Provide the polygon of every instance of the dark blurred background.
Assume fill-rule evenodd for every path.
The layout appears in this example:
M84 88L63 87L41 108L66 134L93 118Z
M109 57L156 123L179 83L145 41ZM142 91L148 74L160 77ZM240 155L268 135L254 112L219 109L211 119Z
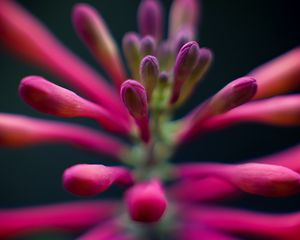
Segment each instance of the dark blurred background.
M198 39L201 45L212 49L215 56L215 61L209 73L201 83L190 101L178 115L183 114L230 81L245 74L255 67L299 45L300 37L299 25L300 21L299 9L300 5L299 1L287 0L218 1L204 0L201 23ZM61 176L64 169L76 163L109 162L109 159L66 146L58 145L38 146L25 149L1 149L0 154L1 159L0 176L0 208L17 207L44 204L78 199L63 190L61 183ZM235 162L273 153L299 143L300 128L281 128L250 124L237 126L202 138L186 146L180 147L173 161L210 161ZM48 26L51 31L68 47L101 72L100 68L77 37L73 29L70 19L71 8L77 1L70 0L60 1L19 0L19 2ZM18 85L22 77L29 75L42 75L52 81L59 83L59 79L37 68L27 65L1 49L0 54L0 73L1 83L0 106L1 112L16 113L49 119L55 118L35 111L21 101L17 91ZM94 1L87 1L101 12L119 45L125 32L137 30L136 13L139 1L135 0L125 1L120 0ZM293 211L298 210L300 197L281 199L267 199L260 197L248 197L233 204L236 206L273 212ZM97 127L93 121L80 120L67 120L84 123L93 127ZM169 8L171 0L163 1L166 12ZM113 190L107 194L112 195L118 194ZM167 17L165 24L167 26Z

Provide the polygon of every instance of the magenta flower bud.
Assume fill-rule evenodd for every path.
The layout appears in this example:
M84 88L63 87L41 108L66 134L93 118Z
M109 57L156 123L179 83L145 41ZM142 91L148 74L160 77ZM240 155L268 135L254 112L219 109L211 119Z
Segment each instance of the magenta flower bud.
M58 116L65 117L87 117L95 119L102 125L109 130L121 133L129 133L129 128L130 126L121 120L116 121L114 117L108 111L101 107L80 97L74 93L64 88L58 86L48 81L41 77L37 76L31 76L23 79L19 86L19 92L23 100L31 106L36 109L42 112Z
M174 61L174 53L171 45L169 41L164 41L166 42L163 42L158 46L157 57L159 61L160 65L160 68L166 71L170 71L172 69Z
M182 86L186 80L188 80L197 64L199 59L199 46L197 42L192 41L184 45L180 50L177 56L175 65L174 69L174 73L173 88L170 103L173 104L177 101L180 95Z
M131 72L134 79L140 79L139 74L139 69L141 58L141 41L139 37L136 33L130 32L125 34L123 40L122 45L124 54L127 61L128 66Z
M149 56L144 57L141 63L140 70L141 81L145 87L146 89L148 100L149 102L151 99L151 97L154 89L157 83L159 75L159 65L158 61L155 56L151 56L147 55Z
M257 90L257 84L255 79L251 77L242 77L232 82L227 85L216 94L211 99L209 104L213 112L217 114L225 112L230 110L249 101L255 94Z
M104 21L97 11L92 7L87 4L76 4L73 10L73 23L78 34L83 41L84 41L91 52L108 73L115 83L118 88L126 78L126 74L123 66L119 52L115 42L108 29Z
M205 178L211 176L218 177L227 181L243 191L253 194L272 197L278 197L289 196L299 192L300 190L300 175L291 169L284 167L275 165L258 163L248 163L244 164L235 165L217 164L186 164L178 168L177 172L181 177L198 178Z
M125 195L125 199L129 214L132 220L139 222L148 223L156 222L160 220L166 210L167 206L167 200L164 192L160 183L156 180L152 180L152 181L140 183L134 186L127 191Z
M103 165L89 164L77 164L65 170L63 177L63 184L66 190L76 195L83 196L93 196L103 192L108 189L111 185L115 183L120 184L127 186L133 184L133 178L130 172L126 169L122 167L107 167Z
M149 35L153 37L157 42L161 39L163 31L163 12L162 7L159 1L155 0L142 0L138 10L138 18L139 30L142 36L146 36Z
M150 133L148 119L148 107L147 96L146 91L143 85L138 82L134 80L127 80L122 84L120 92L121 98L124 104L127 108L132 117L134 118L139 128L140 132L141 139L146 143L148 143L150 139Z
M173 43L173 47L176 55L177 54L183 46L187 43L193 40L193 35L190 29L186 28L183 28L185 29L182 29L177 33Z
M169 21L169 36L171 39L175 37L178 32L179 31L184 28L186 28L190 29L193 34L193 38L195 37L197 30L197 25L199 17L199 5L198 0L175 0L172 5L171 10Z
M157 46L155 41L152 36L148 36L144 37L141 41L141 52L142 56L152 55L156 55L156 48Z

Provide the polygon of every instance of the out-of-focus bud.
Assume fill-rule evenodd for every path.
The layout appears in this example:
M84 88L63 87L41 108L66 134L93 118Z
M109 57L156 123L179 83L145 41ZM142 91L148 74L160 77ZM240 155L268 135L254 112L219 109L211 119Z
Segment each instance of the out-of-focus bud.
M124 53L129 67L131 72L134 79L140 79L139 74L139 67L141 59L141 41L139 37L136 33L132 32L128 32L130 33L125 34L122 44Z
M139 30L142 36L146 36L149 35L153 37L157 42L161 39L163 31L163 12L162 7L159 1L155 0L143 0L139 6L138 15Z
M174 50L175 55L177 55L181 48L187 43L193 40L193 35L190 29L184 28L185 29L181 29L176 35L175 38L172 43L173 47L173 52Z
M83 41L84 41L91 52L100 63L114 81L117 87L120 87L121 83L126 80L126 75L120 56L118 49L115 42L108 29L104 21L97 11L92 7L87 4L76 4L73 10L73 23L78 34Z
M160 67L162 70L169 71L172 69L175 58L174 52L170 43L171 42L166 41L164 42L162 42L158 47L157 55L160 65Z
M150 139L150 134L148 118L148 107L147 96L146 91L143 85L138 82L134 80L127 80L122 84L120 92L121 99L131 115L135 120L139 128L140 132L141 139L146 143L148 143Z
M125 199L129 213L131 219L138 222L149 223L156 222L160 220L164 213L167 207L167 200L164 192L160 183L156 180L152 180L148 182L139 183L131 188L126 192Z
M19 86L19 92L23 100L31 106L36 109L42 112L58 116L65 117L85 117L92 118L98 121L103 126L109 130L121 133L129 133L130 129L129 128L130 126L121 120L116 121L114 117L105 109L100 106L86 100L71 91L56 85L48 81L41 77L37 76L29 76L22 80Z
M199 53L199 46L197 42L191 41L193 42L186 43L180 50L177 56L175 65L174 69L174 73L173 88L171 97L170 102L170 104L174 104L178 99L180 97L181 89L185 81L188 80L197 64L199 59L200 54Z
M155 41L152 36L148 36L144 37L141 41L141 54L143 57L147 55L156 55L156 48L157 46Z
M193 38L194 38L197 32L197 27L199 15L199 5L198 0L175 0L172 5L169 20L169 36L171 39L175 37L178 32L179 31L184 28L186 28L190 29L193 34Z
M152 94L153 91L157 83L159 75L159 65L158 61L155 56L150 56L148 55L143 59L141 63L140 72L141 80L146 89L148 100L150 102Z
M108 167L103 165L89 164L77 164L65 170L63 177L63 184L66 189L70 192L76 195L83 196L93 196L103 192L108 189L111 185L115 183L120 184L127 186L133 184L133 179L130 171L122 167Z

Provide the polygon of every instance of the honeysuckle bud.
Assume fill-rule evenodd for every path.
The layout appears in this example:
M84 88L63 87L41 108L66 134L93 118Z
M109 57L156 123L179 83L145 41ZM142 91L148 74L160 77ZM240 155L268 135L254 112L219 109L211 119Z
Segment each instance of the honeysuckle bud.
M155 41L152 36L148 36L144 37L141 41L141 54L143 57L147 55L156 55L156 48L157 46Z
M156 57L148 55L149 56L144 57L141 63L140 70L141 81L144 86L145 86L147 94L148 101L150 102L152 94L153 91L157 83L159 75L159 64L157 59L156 58Z
M162 42L158 47L157 56L160 64L160 68L163 70L168 71L172 69L175 56L171 45L168 41L164 41L166 42Z
M128 211L130 216L132 220L139 222L148 223L156 222L160 220L164 213L167 207L167 200L164 192L160 183L156 180L152 180L147 182L143 182L135 185L128 190L125 195L125 199Z
M134 118L139 128L140 132L141 139L146 143L148 143L150 139L150 134L148 118L148 107L147 96L146 91L143 85L138 82L134 80L127 80L122 84L120 92L121 98L124 104L127 108L132 117Z
M119 209L115 201L77 201L79 202L62 203L43 206L38 206L14 209L0 209L0 239L8 239L22 236L35 232L63 229L66 230L79 230L92 227L101 222L106 220L116 213Z
M217 164L188 164L180 166L177 171L178 175L182 177L203 178L209 176L215 176L224 179L243 191L250 193L264 196L279 197L292 195L300 191L300 175L292 170L282 166L258 163L248 163L244 164L235 165Z
M290 95L288 96L284 96L274 97L269 99L252 102L246 104L224 114L215 117L210 119L204 123L202 127L204 132L216 130L230 126L238 123L247 122L255 122L268 124L282 126L300 126L300 95Z
M181 48L187 43L193 40L193 35L190 29L186 28L183 28L177 33L175 39L174 39L172 44L173 46L173 50L176 55L177 55Z
M254 98L257 99L273 96L291 91L299 88L300 70L300 47L293 49L286 53L270 61L255 69L251 72L249 74L257 79L258 86L258 90Z
M196 87L197 83L201 80L208 70L212 62L213 57L212 53L209 49L205 48L201 48L199 52L200 58L190 77L184 84L182 88L181 94L179 99L178 102L179 106L181 104L191 95L193 91Z
M184 28L189 28L193 33L193 38L195 37L197 30L197 26L199 15L199 7L198 0L175 0L172 5L169 20L169 37L173 39L177 32Z
M142 0L139 7L138 12L138 18L139 30L142 36L146 36L149 35L153 37L157 42L161 39L163 31L163 10L161 5L159 1L157 0Z
M101 107L80 97L71 91L56 85L48 81L41 77L37 76L29 76L22 80L19 86L19 92L23 100L31 106L36 109L42 112L58 116L65 117L87 117L95 119L102 125L109 130L121 133L129 133L129 127L126 123L121 120L116 121L114 117L108 111Z
M45 143L58 142L68 143L95 152L112 156L118 159L122 158L125 152L127 152L127 147L119 141L100 132L95 131L91 129L73 124L70 124L52 121L38 120L33 118L9 114L0 114L0 146L11 147L22 147L30 145Z
M192 41L185 44L180 50L177 56L176 61L174 68L174 73L173 88L170 103L173 104L177 101L180 96L182 86L186 80L188 80L197 64L199 59L199 46L197 42Z
M63 177L63 184L66 190L76 195L83 196L93 196L103 192L108 189L111 185L115 183L127 186L133 184L133 178L129 170L125 168L121 167L108 167L103 165L89 164L77 164L65 170Z
M126 33L123 39L122 45L123 47L123 51L125 55L128 65L134 79L140 79L139 76L139 69L141 58L142 58L141 53L141 44L139 36L136 33L132 32L128 32L130 33Z
M77 89L83 94L115 114L115 115L128 121L129 119L127 113L112 88L106 82L104 78L83 62L60 42L53 35L45 26L14 1L0 1L0 21L1 39L9 49L13 50L13 52L31 62L46 69Z
M219 230L245 236L252 236L251 239L256 239L257 236L260 239L283 239L296 240L299 236L300 218L300 214L299 212L284 214L274 214L260 213L251 211L231 209L230 208L212 207L206 206L202 208L197 208L183 209L183 213L185 216L187 221L192 222L197 225L199 224L203 224Z
M73 10L73 23L76 30L82 41L86 43L87 46L91 52L100 63L103 67L103 68L109 75L118 87L126 80L126 75L120 56L118 49L115 42L108 29L104 21L98 12L94 8L87 4L76 4Z

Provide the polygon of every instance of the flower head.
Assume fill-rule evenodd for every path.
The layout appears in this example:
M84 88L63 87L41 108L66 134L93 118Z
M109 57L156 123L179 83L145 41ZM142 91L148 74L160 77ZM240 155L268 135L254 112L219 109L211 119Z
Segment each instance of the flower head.
M72 21L78 35L115 85L115 89L98 74L67 49L40 23L14 1L0 0L0 40L10 49L24 58L40 66L59 77L75 89L76 93L52 83L40 76L29 76L22 79L19 88L19 94L24 101L38 111L60 117L74 118L81 117L96 120L108 134L75 124L44 120L4 113L0 113L0 145L7 147L24 147L41 143L57 142L71 144L101 154L105 154L117 161L112 165L79 163L66 169L62 175L63 186L68 192L83 197L96 196L119 184L122 188L123 198L115 200L104 200L12 210L0 210L0 238L9 238L32 232L53 229L57 230L86 231L78 239L106 239L135 240L151 237L162 239L233 239L237 236L253 236L263 238L297 239L300 225L300 214L271 215L230 209L204 206L206 202L212 203L247 193L267 197L282 197L291 196L300 192L300 163L293 160L300 157L299 145L282 153L239 164L211 163L184 163L177 165L170 161L178 146L204 134L239 123L254 122L282 126L299 126L299 94L273 97L298 87L300 79L300 49L296 48L272 61L229 83L182 118L173 120L176 110L185 103L208 70L213 60L212 50L197 44L196 37L200 8L198 0L174 0L170 11L168 37L164 39L163 21L164 17L163 4L158 0L142 0L137 13L139 32L127 32L123 38L123 52L129 72L127 73L118 47L103 18L97 10L87 4L78 4L73 8ZM109 135L113 133L122 135L122 140Z

